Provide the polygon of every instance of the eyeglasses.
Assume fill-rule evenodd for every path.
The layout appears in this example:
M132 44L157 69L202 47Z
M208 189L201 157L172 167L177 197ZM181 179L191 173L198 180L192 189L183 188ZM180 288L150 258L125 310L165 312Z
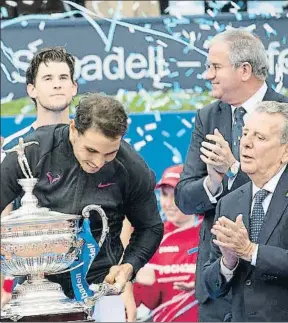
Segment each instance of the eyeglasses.
M217 71L226 67L231 67L238 68L244 65L245 64L250 64L251 66L250 62L246 61L242 62L241 62L235 65L230 64L225 66L219 65L215 63L210 64L206 62L205 65L206 71L210 71L211 72L215 75L216 75Z
M209 71L213 73L214 74L218 73L216 72L222 67L216 64L212 64L206 63L205 64L206 71Z

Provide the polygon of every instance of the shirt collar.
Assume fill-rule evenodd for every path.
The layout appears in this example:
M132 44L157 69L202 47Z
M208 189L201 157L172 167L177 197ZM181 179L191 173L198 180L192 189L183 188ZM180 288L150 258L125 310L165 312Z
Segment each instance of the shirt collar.
M262 189L264 189L273 194L279 181L287 166L287 164L285 164L278 172L278 173L271 178L263 187ZM253 185L252 191L253 195L253 200L255 196L255 194L262 188L257 187L252 181Z
M67 124L63 125L61 126L63 126L61 130L61 135L59 135L63 138L61 138L63 141L63 152L70 156L74 156L75 160L77 158L75 157L73 147L70 141L69 137L70 129L69 125L65 125Z
M248 113L254 112L252 111L254 110L256 103L257 103L262 101L267 91L268 87L265 81L263 84L257 92L251 97L241 105L246 111ZM237 107L232 105L231 104L232 111L232 115L234 115L234 112Z

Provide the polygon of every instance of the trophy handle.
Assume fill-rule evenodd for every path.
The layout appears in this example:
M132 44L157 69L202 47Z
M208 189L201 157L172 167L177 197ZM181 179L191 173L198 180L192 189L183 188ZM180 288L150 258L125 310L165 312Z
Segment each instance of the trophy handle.
M104 211L100 205L96 205L92 204L83 208L82 212L82 216L85 218L89 218L90 216L90 211L93 210L97 211L97 213L101 216L102 222L102 231L100 239L98 243L99 248L101 248L104 242L106 237L109 232L108 219ZM64 273L69 272L83 265L83 261L77 265L71 268L55 273L56 275ZM83 247L84 241L84 240L80 238L75 243L74 247L79 248ZM105 294L107 288L104 288L103 289L103 293L105 289ZM50 275L54 275L54 273L52 274L48 274ZM101 288L101 292L98 293L102 293L102 289Z
M98 284L91 284L89 288L91 290L94 292L94 296L88 297L84 300L85 305L89 308L92 308L99 299L103 296L105 296L118 295L122 293L122 290L120 286L116 283L112 285L105 282Z
M87 205L82 211L82 216L85 218L89 218L90 216L90 211L93 210L97 211L97 213L101 216L102 222L102 231L100 239L98 243L99 247L101 248L104 242L106 237L109 232L108 220L106 215L104 211L100 205L96 205L92 204L91 205Z

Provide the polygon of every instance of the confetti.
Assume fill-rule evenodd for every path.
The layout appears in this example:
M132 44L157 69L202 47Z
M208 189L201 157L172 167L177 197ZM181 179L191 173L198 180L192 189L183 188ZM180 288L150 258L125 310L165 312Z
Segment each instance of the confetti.
M46 22L45 24L45 21L41 21L38 28L40 29L38 30L42 30L40 31L44 30Z
M241 8L238 4L232 1L231 0L231 4L236 10L240 10Z
M177 62L177 60L175 58L171 57L169 59L170 62Z
M171 137L170 136L170 133L166 131L163 131L161 132L162 136L163 136L167 138Z
M189 33L191 43L194 43L196 39L196 35L194 31L192 31L191 33L190 31L190 35Z
M201 30L211 30L211 26L207 24L200 24L199 27Z
M161 122L161 116L160 111L155 111L154 113L155 121L157 122Z
M22 115L23 114L25 114L29 113L29 112L34 110L34 102L33 104L29 104L24 106L21 110Z
M21 114L15 117L15 124L21 124L24 118L24 114Z
M177 137L181 137L186 133L186 129L182 128L182 129L178 131L176 135Z
M144 127L146 131L156 130L155 129L157 128L157 124L155 123L149 123L151 124L146 124Z
M167 76L170 78L174 78L179 76L179 72L177 71L171 73Z
M197 93L202 93L203 92L203 88L197 85L195 86L194 87L194 91Z
M150 135L146 135L145 138L146 141L149 142L153 141L153 137L149 134Z
M113 42L114 32L116 25L128 29L130 33L145 33L142 37L148 42L154 42L163 48L167 48L171 41L177 42L183 44L183 53L187 54L187 60L178 61L175 57L170 57L167 61L159 59L160 63L163 64L163 72L159 73L159 78L147 71L144 76L153 80L153 90L172 90L178 93L181 89L181 83L179 80L181 76L189 77L195 72L193 78L201 79L201 85L191 86L198 97L197 99L192 98L191 101L195 107L199 108L205 105L205 96L200 96L204 91L211 89L211 82L202 82L203 76L198 68L203 68L203 61L189 61L189 55L195 50L203 56L207 56L207 52L201 50L200 48L208 49L209 41L206 30L214 30L209 34L225 30L226 26L217 19L210 19L216 17L223 4L228 2L222 1L220 6L219 1L215 1L211 6L213 10L209 10L209 16L195 19L188 18L178 14L169 17L163 18L165 32L158 31L153 29L154 23L146 23L142 26L135 25L127 22L119 20L120 13L116 10L112 19L105 19L111 26L107 33L104 33L94 17L89 19L88 14L90 14L89 10L70 1L64 1L72 7L76 8L91 25L102 39L106 51L109 51ZM183 106L183 98L177 98L171 95L164 100L163 97L156 99L153 94L143 93L144 97L137 99L136 105L147 111L160 109L167 104L172 110L181 109ZM37 18L40 22L38 26L41 31L45 29L46 20L51 20L62 19L66 17L71 17L76 11L61 13L49 15L33 15L19 18L12 22L7 21L1 22L1 29L17 22L25 26L32 20ZM10 72L5 66L1 66L2 70L7 78L12 83L17 83L22 74L17 71ZM125 102L125 107L129 107L136 95L138 95L136 90L130 95L125 90L121 95ZM275 69L275 88L280 89L283 87L283 76L277 66ZM240 8L239 2L232 2L233 7L231 11L235 15L236 19L241 20L242 16L238 11ZM277 30L273 29L270 24L266 23L262 25L268 35L277 35ZM190 31L188 26L194 21L202 28L203 32ZM259 31L260 26L254 24L244 27L250 31ZM139 92L147 86L146 80L143 80L143 84L136 85ZM30 45L29 50L35 52L40 45L36 43L35 45ZM134 1L133 8L136 11L139 7L139 1ZM286 36L282 36L280 41L282 46L286 44ZM78 80L79 84L87 84L86 80L80 77ZM181 25L177 31L172 31L171 28L178 26ZM114 66L110 68L116 73L118 68ZM265 18L270 16L267 14L261 14ZM170 32L170 34L166 34L166 30ZM169 63L177 63L170 66ZM276 64L276 54L274 60ZM167 82L170 78L172 82ZM228 29L233 26L227 26ZM254 13L254 17L258 18Z
M4 104L11 101L14 97L14 93L10 92L6 97L1 97L1 101L0 103L3 104Z
M190 35L186 30L182 30L182 33L184 36L185 37L188 39L190 39Z
M192 127L192 125L187 119L183 118L182 117L181 121L187 128L191 129Z
M266 24L263 24L263 28L267 31L268 35L272 34L277 35L277 33L268 23L264 23Z
M216 21L214 21L213 25L216 31L220 31L221 28L218 22ZM202 46L205 48L207 47ZM206 39L205 43L207 41Z
M136 142L133 146L136 151L140 151L146 144L146 141L145 140L141 140L143 141Z
M144 136L144 132L142 128L141 127L137 127L136 130L136 131L139 135L143 137Z
M187 77L191 76L194 71L191 67L190 69L189 69L185 72L185 76Z
M208 49L210 44L210 40L208 40L206 39L203 44L203 48Z
M215 12L210 9L208 9L207 12L208 15L214 18L216 15L217 14L213 13Z
M145 40L149 42L153 42L154 40L155 39L151 36L145 36Z
M158 43L156 44L160 44L159 45L164 47L167 48L168 46L166 43L160 40L155 41Z
M164 146L165 146L171 151L173 155L172 160L176 163L182 163L182 158L181 154L178 149L165 141L163 142Z
M163 107L169 103L170 99L168 95L167 96L154 102L151 107L151 109L157 109Z
M253 32L256 28L256 24L251 24L253 25L250 25L244 28L247 30L251 32Z
M182 158L179 158L181 157L177 155L173 155L172 160L175 164L183 163L182 162Z

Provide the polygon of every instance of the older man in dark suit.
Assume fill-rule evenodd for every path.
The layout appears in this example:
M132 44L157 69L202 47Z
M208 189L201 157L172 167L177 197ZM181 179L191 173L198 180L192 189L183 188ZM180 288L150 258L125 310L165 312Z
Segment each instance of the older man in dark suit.
M243 136L241 140L241 168L249 177L252 181L245 184L219 201L217 205L215 223L211 231L214 236L209 261L204 267L204 283L211 297L220 297L226 294L232 288L232 321L283 322L288 320L288 176L288 103L262 102L257 105L255 111L249 117L243 129Z
M242 29L232 29L216 35L210 44L206 78L212 82L212 95L219 100L198 111L195 122L195 126L183 171L180 181L176 187L175 196L176 203L183 213L189 214L196 213L204 213L204 220L202 224L196 274L196 296L199 301L199 321L205 322L229 320L231 297L228 295L213 301L201 283L204 263L209 259L211 230L215 214L215 209L218 199L249 181L248 176L241 171L239 160L239 143L242 133L242 128L248 113L252 111L256 103L262 101L268 101L288 102L288 98L275 92L265 82L268 72L268 64L264 45L256 36Z

